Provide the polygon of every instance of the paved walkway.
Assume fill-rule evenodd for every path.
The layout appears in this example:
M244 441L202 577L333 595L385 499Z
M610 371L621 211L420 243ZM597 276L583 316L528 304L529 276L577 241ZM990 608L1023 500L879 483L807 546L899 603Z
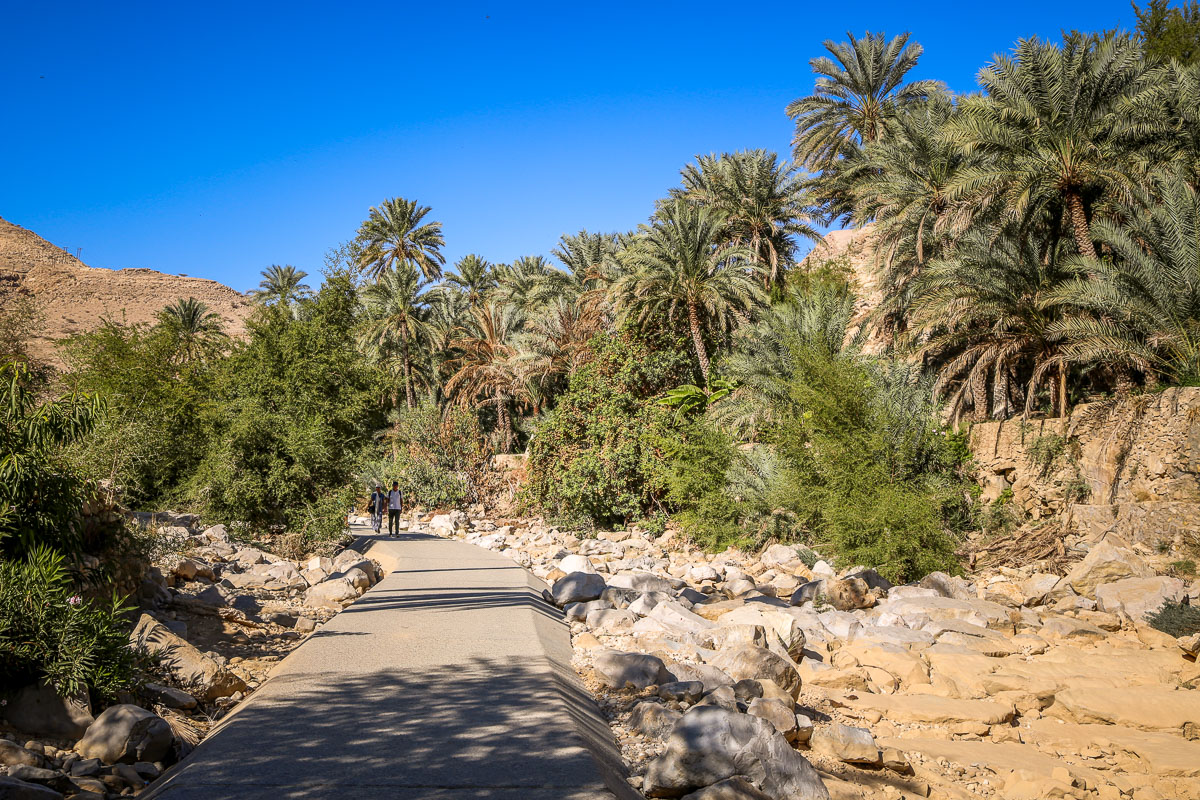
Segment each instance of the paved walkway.
M317 798L381 798L401 800L592 800L639 797L630 788L610 731L571 667L569 633L560 613L540 598L541 582L507 558L463 542L407 533L399 541L370 536L369 530L354 529L370 540L370 554L391 571L378 585L328 623L280 663L270 679L206 738L197 749L142 797L170 800Z

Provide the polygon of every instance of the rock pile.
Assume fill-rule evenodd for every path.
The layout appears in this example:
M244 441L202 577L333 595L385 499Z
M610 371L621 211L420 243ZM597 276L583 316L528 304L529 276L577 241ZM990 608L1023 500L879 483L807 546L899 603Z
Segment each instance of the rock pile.
M576 667L609 716L636 786L649 797L726 798L1088 798L1148 800L1200 800L1200 669L1194 660L1200 636L1176 640L1146 625L1145 614L1167 600L1200 602L1200 584L1155 574L1151 555L1115 537L1104 538L1064 576L1029 567L961 578L935 572L914 585L892 586L871 569L836 570L807 551L776 544L754 557L734 550L714 555L634 530L607 532L583 539L533 520L494 521L458 512L433 518L424 528L507 554L551 584L545 599L561 607L572 627Z
M193 746L216 721L261 684L282 656L382 577L378 565L354 550L344 550L334 558L316 557L300 564L234 541L222 525L202 527L193 515L167 514L134 515L136 521L159 528L159 535L172 542L176 553L151 569L137 595L143 610L131 635L132 642L154 657L159 680L94 717L86 696L64 699L44 685L27 686L5 697L0 713L8 733L0 733L0 798L15 800L51 800L65 797L94 800L137 792Z

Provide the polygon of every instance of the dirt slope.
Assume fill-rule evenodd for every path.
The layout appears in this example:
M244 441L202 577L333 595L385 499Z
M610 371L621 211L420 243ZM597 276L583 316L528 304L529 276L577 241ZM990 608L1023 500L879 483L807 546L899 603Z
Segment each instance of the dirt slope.
M244 321L253 306L245 296L215 281L170 275L143 268L114 270L91 267L30 231L0 218L0 308L15 296L24 294L36 298L44 319L42 329L34 333L31 355L57 365L61 364L53 343L70 335L95 329L105 317L130 323L152 322L159 311L181 297L196 297L225 319L227 332L236 337L244 333Z

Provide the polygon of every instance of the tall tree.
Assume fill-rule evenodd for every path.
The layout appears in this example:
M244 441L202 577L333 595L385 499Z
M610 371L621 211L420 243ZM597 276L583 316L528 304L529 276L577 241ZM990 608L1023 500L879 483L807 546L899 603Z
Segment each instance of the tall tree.
M472 307L479 307L496 286L496 279L493 265L476 254L469 254L456 262L453 273L446 277L446 284L460 291Z
M792 165L779 162L778 155L762 150L749 150L730 154L698 156L694 165L688 164L682 171L683 190L674 193L691 201L715 208L726 216L726 242L734 247L747 247L761 267L766 288L776 293L780 292L787 271L793 264L799 237L815 240L821 236L809 223L813 216L807 207L803 182Z
M226 340L227 336L223 329L223 321L219 314L212 312L206 304L194 298L180 298L174 303L161 310L158 315L159 323L172 334L175 340L175 361L182 363L197 359Z
M1086 365L1122 364L1145 372L1152 382L1162 378L1177 383L1200 383L1200 196L1180 174L1157 176L1150 186L1139 191L1136 203L1126 209L1124 225L1101 219L1094 227L1097 238L1104 244L1107 256L1097 259L1076 259L1072 264L1079 276L1055 290L1052 301L1073 309L1053 326L1066 340L1065 353L1069 360Z
M427 341L430 330L426 320L425 297L421 290L421 282L414 265L401 263L379 274L377 281L363 288L362 295L368 318L363 333L365 343L384 358L393 352L397 353L401 368L401 376L407 409L414 409L417 404L413 371L414 351Z
M948 135L968 152L988 156L975 165L960 171L951 194L984 206L999 200L1008 215L1025 223L1043 213L1064 213L1080 253L1093 258L1096 254L1089 227L1097 205L1126 191L1133 182L1121 109L1137 91L1145 70L1140 49L1129 36L1096 36L1066 33L1061 46L1034 38L1019 41L1012 57L1000 56L978 76L986 93L962 99L960 112L947 125Z
M511 452L513 441L512 414L515 406L528 400L528 392L516 363L515 338L520 328L523 315L513 306L493 302L472 310L470 322L462 328L452 344L458 354L447 364L453 373L445 385L446 394L462 405L482 404L494 407L497 415L497 426L502 452Z
M359 265L375 277L405 262L415 265L425 281L440 280L445 259L440 250L445 244L441 223L437 221L425 222L431 208L403 198L389 198L378 206L370 209L369 217L361 224L358 237L361 246Z
M813 94L795 100L787 106L787 114L797 123L793 143L796 162L813 171L828 169L840 159L857 151L860 145L884 138L905 106L924 99L942 84L927 79L904 84L905 76L916 64L924 49L915 42L909 43L910 33L904 33L889 40L885 34L868 32L860 39L847 32L848 42L823 42L829 55L811 59L810 65L817 78Z
M724 215L715 209L695 206L681 199L662 202L651 225L644 225L628 250L625 261L632 271L622 276L614 287L619 307L626 316L635 319L643 326L653 323L680 327L688 332L705 384L709 382L710 360L706 341L729 333L764 301L753 256L746 247L721 247L726 235Z
M1134 2L1133 7L1138 19L1137 30L1148 58L1164 62L1174 60L1185 66L1200 63L1200 0L1185 0L1177 7L1170 7L1170 0L1150 0L1144 10Z
M263 279L253 294L256 301L266 304L278 303L285 306L311 296L311 288L302 282L308 273L291 265L272 265L261 272Z

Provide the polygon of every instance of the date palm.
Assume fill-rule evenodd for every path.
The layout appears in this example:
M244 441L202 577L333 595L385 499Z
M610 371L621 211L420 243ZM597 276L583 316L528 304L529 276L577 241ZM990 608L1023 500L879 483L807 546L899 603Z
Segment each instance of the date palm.
M472 310L468 324L462 327L452 343L457 355L447 364L452 374L445 387L446 394L459 404L466 406L477 404L495 407L502 452L510 452L513 441L513 408L527 403L529 394L516 362L517 351L515 340L522 324L522 315L514 306L489 302Z
M311 288L302 282L308 273L291 265L272 265L261 272L263 279L259 285L259 289L253 292L254 300L264 304L278 304L286 306L311 296Z
M932 261L920 278L912 313L916 330L928 337L920 355L931 356L938 365L935 392L948 398L949 410L957 418L970 407L977 422L991 415L1003 419L1023 397L1026 413L1032 406L1040 386L1052 368L1057 367L1059 384L1055 404L1061 416L1065 412L1066 372L1060 353L1060 336L1055 332L1056 308L1045 300L1070 276L1053 252L1046 258L1032 239L1015 230L1005 230L997 240L988 231L976 230L962 240L952 255Z
M779 162L777 155L764 150L749 150L730 154L699 156L682 170L683 189L673 192L676 196L717 209L726 216L726 243L747 248L762 268L762 276L767 289L779 293L787 271L793 264L798 238L818 239L820 235L809 223L812 217L808 208L803 183L792 165Z
M541 255L519 257L511 264L498 266L495 270L497 285L495 297L498 302L514 306L522 314L532 313L555 298L561 291L567 277L564 273L556 269Z
M663 201L651 225L642 225L639 233L628 249L624 261L631 271L621 277L614 287L618 308L626 318L635 319L640 325L663 324L687 331L705 383L709 384L710 362L706 341L726 335L763 303L764 298L752 252L743 247L721 247L727 237L725 216L717 210L693 205L682 199Z
M1145 70L1139 46L1127 36L1100 37L1071 32L1064 36L1061 46L1034 38L1019 41L1012 56L1000 56L978 76L985 93L963 99L960 113L948 122L947 134L968 152L987 157L959 173L951 194L983 206L998 200L1008 215L1023 222L1049 210L1064 214L1080 253L1091 258L1096 255L1089 225L1098 204L1125 194L1132 181L1121 110L1139 88Z
M228 339L223 329L224 322L220 315L213 311L204 303L193 297L179 299L159 312L158 317L159 322L175 339L175 360L180 363L189 362L201 357Z
M604 326L604 315L596 305L571 301L561 298L536 316L527 321L517 343L516 364L531 386L536 388L541 398L549 398L565 387L564 382L586 355L589 342Z
M1079 274L1052 294L1052 301L1072 309L1053 328L1066 339L1065 355L1071 361L1083 364L1121 364L1144 371L1152 383L1161 378L1177 383L1200 382L1200 197L1182 172L1156 177L1150 188L1139 191L1137 204L1124 213L1125 225L1101 219L1092 228L1109 255L1099 259L1076 258L1071 264Z
M551 250L552 254L566 267L568 279L562 288L568 299L573 296L593 314L608 314L607 293L619 272L618 257L622 248L620 237L614 234L591 233L582 229L578 234L562 236L557 247Z
M476 307L482 304L489 294L497 286L493 266L479 255L469 254L456 262L453 273L446 277L445 283L459 290L465 297L470 306Z
M390 198L370 209L369 216L360 226L358 238L360 244L359 265L373 277L378 277L387 270L398 268L401 263L411 263L418 269L424 281L440 280L445 259L440 250L445 244L440 221L424 222L432 208L402 198Z
M810 65L817 78L813 94L791 101L786 112L797 124L793 140L794 156L797 162L812 171L824 170L834 165L838 160L856 152L861 145L886 137L903 109L909 104L923 100L942 85L933 79L904 83L907 74L916 64L924 49L917 42L909 42L910 34L905 32L889 40L885 34L868 32L860 39L847 32L848 42L825 41L824 46L830 55L811 59Z
M950 203L950 188L957 175L971 161L943 133L944 126L954 113L954 107L948 95L935 93L926 103L914 105L898 117L893 136L865 147L864 156L874 177L858 184L854 191L854 221L860 225L874 223L875 248L882 267L883 302L876 312L886 330L894 336L905 329L914 281L930 258L946 253L971 219L961 206Z
M394 353L398 359L406 406L409 410L417 406L415 380L413 368L417 350L427 343L430 331L426 318L426 299L416 267L407 263L401 263L380 273L376 281L363 289L362 296L367 315L362 334L362 342L380 357L386 359Z

